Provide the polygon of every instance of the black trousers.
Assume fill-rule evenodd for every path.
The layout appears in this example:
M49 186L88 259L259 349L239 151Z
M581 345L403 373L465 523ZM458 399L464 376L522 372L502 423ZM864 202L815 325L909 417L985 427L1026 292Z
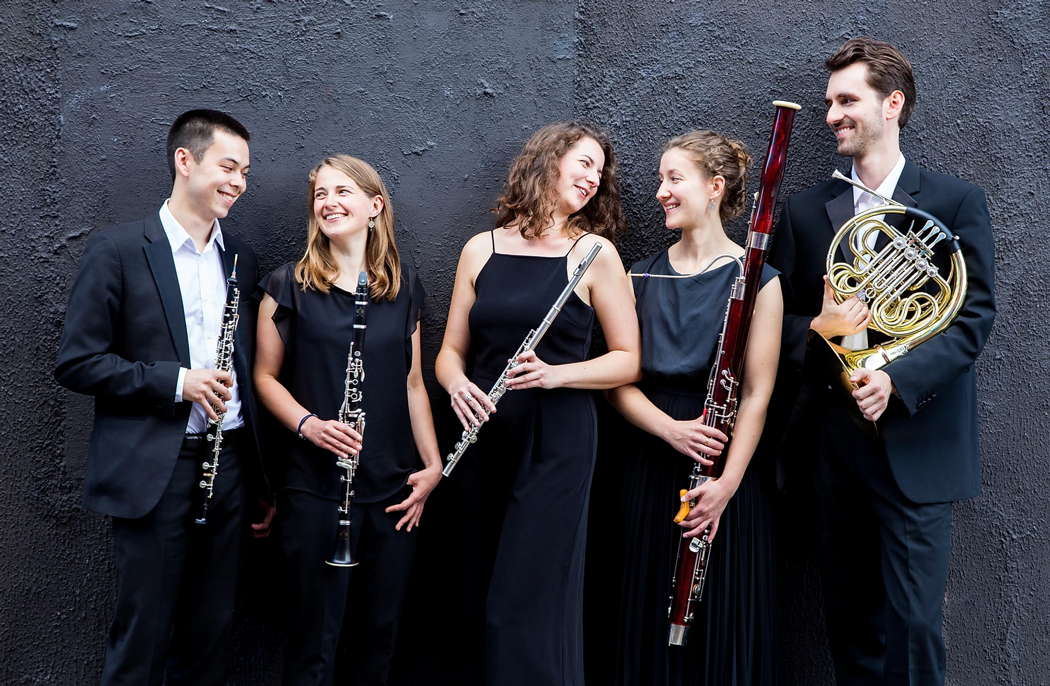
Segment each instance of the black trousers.
M336 537L339 503L300 491L284 491L280 500L278 531L285 562L289 639L285 652L284 685L330 685L336 676L336 656L346 619L345 654L339 665L339 683L360 686L379 686L387 683L400 617L415 550L415 533L393 530L403 512L386 514L383 509L404 499L406 491L379 503L351 503L351 546L358 564L354 567L334 567L323 563L333 552Z
M192 520L201 460L207 441L188 438L183 443L171 480L155 508L141 519L112 519L112 532L119 583L116 612L106 644L106 652L101 682L104 686L225 685L227 648L234 607L241 546L244 534L244 493L237 447L244 431L226 433L206 525L196 525Z
M821 454L818 459L816 491L822 523L821 562L829 638L838 686L883 685L937 686L944 682L945 655L942 634L943 602L949 561L952 512L951 503L918 504L903 496L890 470L884 447L877 434L863 432L842 406L832 406L824 413Z

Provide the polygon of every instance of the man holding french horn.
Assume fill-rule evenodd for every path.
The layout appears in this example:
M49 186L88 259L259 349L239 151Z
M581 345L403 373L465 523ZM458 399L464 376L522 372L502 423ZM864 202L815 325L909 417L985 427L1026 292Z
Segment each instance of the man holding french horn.
M835 133L838 153L852 159L852 171L794 195L785 202L769 262L781 270L785 301L783 373L797 374L807 423L816 439L815 488L823 531L820 546L828 630L838 684L943 684L945 659L941 628L950 544L952 502L977 495L980 485L974 363L988 337L994 319L993 244L984 191L964 181L920 168L901 153L900 136L916 101L911 64L896 48L879 40L852 39L827 61L826 121Z

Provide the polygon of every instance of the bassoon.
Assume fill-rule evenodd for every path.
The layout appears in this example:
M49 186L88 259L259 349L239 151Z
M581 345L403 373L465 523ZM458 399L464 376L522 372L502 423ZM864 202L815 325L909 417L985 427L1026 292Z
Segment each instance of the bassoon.
M741 272L733 282L714 363L708 378L708 387L701 420L705 425L718 429L731 439L738 407L740 386L743 379L744 363L751 321L772 232L776 195L782 179L794 117L800 105L774 100L775 116L758 192L750 219ZM696 605L701 599L712 546L709 527L699 536L684 538L679 534L669 610L669 645L684 646ZM709 467L694 461L688 488L680 491L679 498L711 479L717 479L723 474L729 441ZM674 521L682 522L695 505L695 501L682 503Z

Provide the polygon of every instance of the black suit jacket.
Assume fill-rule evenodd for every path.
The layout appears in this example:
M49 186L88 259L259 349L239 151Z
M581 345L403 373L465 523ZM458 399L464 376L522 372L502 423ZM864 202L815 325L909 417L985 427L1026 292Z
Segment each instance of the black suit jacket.
M897 390L878 425L892 472L904 495L917 503L944 502L976 496L980 483L974 363L989 335L995 315L993 242L984 191L959 179L921 169L908 160L903 170L893 199L923 209L940 219L959 239L968 273L967 295L957 320L946 330L885 367ZM852 187L843 181L830 180L792 196L785 202L768 260L781 271L785 302L782 369L786 375L797 374L808 409L818 412L822 402L853 403L844 392L836 395L826 391L838 382L827 374L827 345L809 330L810 321L821 311L826 254L835 231L854 213Z
M95 413L85 481L84 505L94 511L122 518L138 518L148 513L157 504L173 473L191 408L191 402L175 402L174 396L180 367L190 368L190 356L182 300L172 252L157 213L146 218L93 233L88 241L70 297L54 375L65 388L95 397ZM227 275L238 255L238 279L242 292L239 321L235 339L234 363L243 416L252 438L250 454L241 455L243 473L252 493L264 498L269 495L256 438L257 408L252 386L256 307L257 261L252 249L225 230L223 260Z

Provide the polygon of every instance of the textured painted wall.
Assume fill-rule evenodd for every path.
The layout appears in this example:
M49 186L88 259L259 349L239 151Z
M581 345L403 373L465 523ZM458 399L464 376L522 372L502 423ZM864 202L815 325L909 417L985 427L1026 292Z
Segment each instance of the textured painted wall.
M760 156L769 130L770 99L802 102L784 191L801 189L841 165L822 122L823 58L847 37L869 33L896 41L913 60L919 80L919 104L903 140L906 154L927 167L957 174L986 188L996 233L1000 318L979 366L985 494L956 508L955 545L946 606L949 681L956 684L1050 684L1050 628L1047 476L1050 403L1040 387L1047 376L1050 327L1035 307L1047 300L1046 243L1034 240L1050 207L1048 187L1046 9L1039 1L936 4L785 2L776 11L726 2L419 2L234 0L172 3L13 0L0 10L0 104L3 114L0 250L4 316L0 321L5 399L0 498L0 682L82 684L96 680L113 601L114 576L107 523L78 508L91 403L55 387L49 375L71 278L90 229L154 211L169 188L162 143L171 118L191 105L227 109L243 120L254 135L252 184L226 224L254 245L266 270L295 257L302 237L304 173L325 153L349 151L373 162L392 188L404 252L420 267L429 295L423 324L428 377L440 338L459 246L486 218L510 159L528 133L547 121L579 116L608 127L618 144L632 229L621 245L627 263L670 242L652 198L657 151L663 139L693 127L710 127L743 138ZM804 506L787 495L779 505L791 526L781 548L784 671L788 683L831 684ZM274 683L281 636L270 547L253 549L236 646L235 683ZM426 599L434 589L427 575L443 563L442 498L435 493L432 526L424 528L416 598ZM440 656L420 646L441 625L431 616L408 622L405 639L417 665L440 665ZM444 396L434 390L435 405L446 417Z

